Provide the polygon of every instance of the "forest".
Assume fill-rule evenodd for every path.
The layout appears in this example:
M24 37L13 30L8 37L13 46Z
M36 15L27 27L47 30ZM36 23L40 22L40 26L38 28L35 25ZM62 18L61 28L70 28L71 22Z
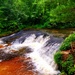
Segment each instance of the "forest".
M9 34L13 32L21 30L25 28L49 28L47 29L54 28L59 29L70 28L74 28L75 26L75 0L0 0L0 34L7 33Z

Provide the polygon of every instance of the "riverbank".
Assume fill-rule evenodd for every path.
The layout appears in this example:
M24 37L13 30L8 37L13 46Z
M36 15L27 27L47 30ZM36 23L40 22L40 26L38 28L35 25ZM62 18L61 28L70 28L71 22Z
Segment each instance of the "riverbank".
M64 38L68 36L70 34L74 33L75 32L75 28L71 28L63 29L45 29L33 28L25 28L23 29L24 31L29 30L37 30L49 33L55 36L59 37L63 37ZM0 37L6 36L12 34L16 33L22 30L17 30L13 31L7 30L9 31L1 32L0 33Z
M75 55L75 49L73 49L73 46L74 46L74 48L75 48L75 43L74 42L75 42L75 33L71 34L67 37L66 38L61 45L59 49L58 52L56 52L56 54L55 54L54 58L56 62L58 65L61 72L61 75L65 74L64 75L74 75L74 72L75 72L75 56L74 56ZM74 44L73 43L74 43Z

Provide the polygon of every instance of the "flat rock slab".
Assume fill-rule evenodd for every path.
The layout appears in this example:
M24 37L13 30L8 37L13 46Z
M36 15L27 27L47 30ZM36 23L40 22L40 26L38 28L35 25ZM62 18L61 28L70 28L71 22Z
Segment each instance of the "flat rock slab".
M29 62L25 62L29 60L29 58L17 57L16 57L14 58L13 59L1 62L0 63L0 75L32 75L36 75L36 73L34 74L34 72L32 70L32 66L29 68L28 69L29 65L32 65L27 63ZM23 63L23 61L24 61L24 62Z

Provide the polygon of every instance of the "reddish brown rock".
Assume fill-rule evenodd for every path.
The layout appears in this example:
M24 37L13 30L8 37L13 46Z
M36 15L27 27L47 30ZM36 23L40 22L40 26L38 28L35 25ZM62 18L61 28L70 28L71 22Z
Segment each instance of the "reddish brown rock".
M1 44L0 43L0 48L4 48L5 47Z
M27 65L27 63L25 63L25 61L27 61L30 60L30 58L27 59L28 58L16 57L12 59L7 61L4 61L0 63L0 75L34 75L34 72L32 71L32 69L30 70L30 69L27 69L27 67L30 65ZM24 62L23 61L24 61ZM35 75L36 75L36 74Z

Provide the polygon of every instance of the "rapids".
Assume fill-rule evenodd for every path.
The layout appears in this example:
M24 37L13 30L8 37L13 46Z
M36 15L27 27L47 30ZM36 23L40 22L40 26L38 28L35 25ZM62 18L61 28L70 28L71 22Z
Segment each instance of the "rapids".
M57 65L54 61L54 55L59 48L63 40L63 38L55 37L51 34L40 31L20 31L20 32L13 34L12 35L0 38L0 41L1 45L5 46L1 48L0 49L0 57L1 55L0 59L1 63L3 60L6 60L10 58L18 56L18 55L21 56L25 57L30 58L30 59L29 63L33 63L31 64L35 67L32 69L32 71L37 72L38 72L38 75L60 75L60 71L58 70Z

